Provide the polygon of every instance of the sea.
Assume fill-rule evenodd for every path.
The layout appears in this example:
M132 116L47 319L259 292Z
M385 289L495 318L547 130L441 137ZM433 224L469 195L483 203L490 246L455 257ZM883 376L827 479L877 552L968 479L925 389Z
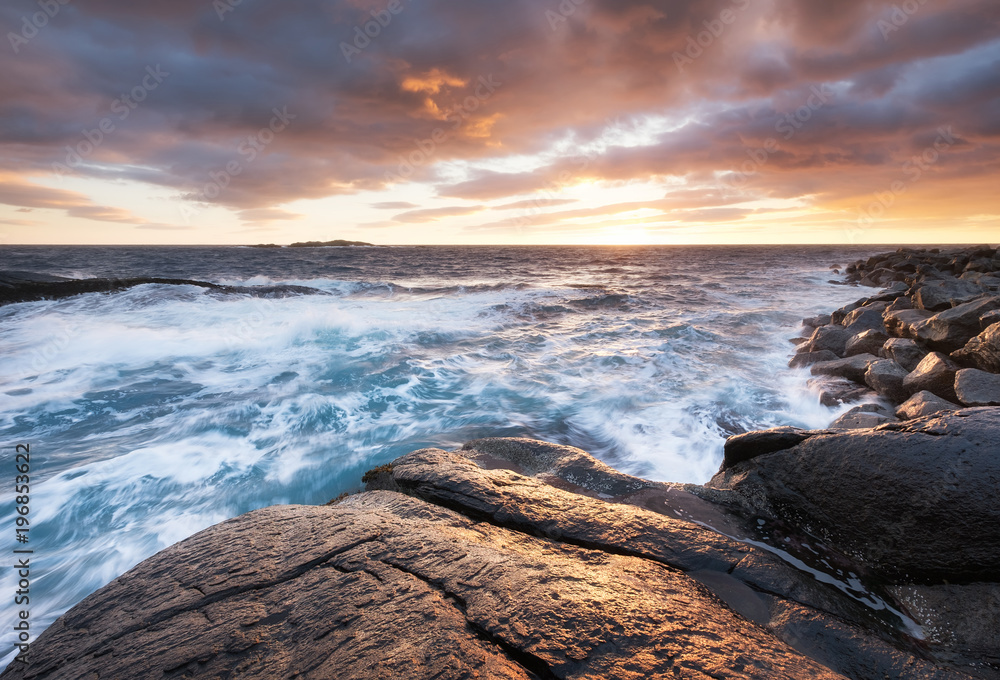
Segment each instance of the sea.
M13 659L18 578L10 548L31 549L30 614L32 640L66 610L146 557L219 521L271 504L316 504L359 489L363 471L422 447L454 448L471 439L492 436L530 437L582 448L621 471L659 481L705 483L719 468L726 436L776 426L824 427L842 411L822 406L805 370L786 367L802 318L835 309L865 295L866 290L837 284L832 268L888 248L847 246L579 247L353 247L260 249L240 247L65 247L0 245L0 268L77 278L157 276L243 286L290 284L315 289L319 294L260 297L182 285L147 284L112 294L97 293L0 307L0 536L7 555L0 564L0 664ZM29 543L16 544L15 446L30 447Z

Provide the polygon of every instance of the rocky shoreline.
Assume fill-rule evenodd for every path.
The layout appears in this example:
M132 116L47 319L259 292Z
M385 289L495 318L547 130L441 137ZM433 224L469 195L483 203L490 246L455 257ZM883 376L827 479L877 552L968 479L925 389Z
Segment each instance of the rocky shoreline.
M0 679L156 678L713 678L1000 679L1000 410L988 395L998 355L997 251L982 247L959 252L899 251L847 267L850 280L887 289L824 318L813 320L792 364L811 368L826 403L861 403L824 431L781 428L731 437L720 472L704 486L653 482L620 473L578 449L524 439L478 439L455 451L423 448L367 473L364 491L321 506L274 506L220 523L153 556L78 604L32 643L28 663L12 662Z
M833 424L833 428L872 427L890 422L904 421L941 411L977 406L1000 406L1000 255L996 249L982 246L954 251L904 249L858 261L845 268L848 281L868 286L885 286L885 290L826 315L803 320L813 333L800 341L791 367L810 366L812 375L828 377L821 382L821 399L825 405L863 401L872 402L852 409Z

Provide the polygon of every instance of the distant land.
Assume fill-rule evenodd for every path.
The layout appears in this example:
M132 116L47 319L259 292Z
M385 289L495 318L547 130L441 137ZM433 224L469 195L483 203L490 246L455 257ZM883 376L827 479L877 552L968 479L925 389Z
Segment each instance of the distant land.
M325 242L313 241L293 243L287 246L282 246L274 244L260 244L248 246L254 248L281 248L285 247L294 248L321 247L346 247L350 246L367 247L378 247L374 244L358 241L338 240L340 239Z

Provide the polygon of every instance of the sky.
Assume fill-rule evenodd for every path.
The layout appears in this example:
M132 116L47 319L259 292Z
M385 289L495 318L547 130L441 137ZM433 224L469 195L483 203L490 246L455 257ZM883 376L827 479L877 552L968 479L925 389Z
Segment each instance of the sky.
M1000 241L1000 3L995 0L673 0L175 0L150 4L123 0L6 0L0 10L0 244L254 244L344 238L383 244L959 243Z

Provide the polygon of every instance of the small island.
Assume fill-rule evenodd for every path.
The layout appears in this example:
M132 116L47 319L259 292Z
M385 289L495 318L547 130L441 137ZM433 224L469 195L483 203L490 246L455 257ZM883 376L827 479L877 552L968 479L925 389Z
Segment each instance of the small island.
M248 246L252 248L303 248L326 247L378 247L374 244L363 242L338 239L333 241L321 242L317 241L297 242L286 246L282 246L274 244L260 244Z

